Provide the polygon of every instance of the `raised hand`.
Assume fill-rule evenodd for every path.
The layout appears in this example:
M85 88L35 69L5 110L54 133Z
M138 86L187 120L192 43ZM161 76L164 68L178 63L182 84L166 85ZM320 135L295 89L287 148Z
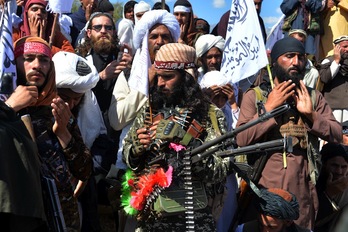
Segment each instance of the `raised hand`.
M111 79L113 78L117 78L118 76L124 69L129 68L132 62L132 58L131 54L123 52L122 56L120 61L116 60L113 61L108 64L104 70L99 73L100 78L103 80Z
M309 120L313 122L313 107L311 98L309 93L303 81L301 80L300 79L300 84L298 88L296 88L296 94L293 95L294 100L295 100L296 107L298 111L306 116Z
M15 112L16 112L28 106L35 104L38 98L38 90L36 86L25 86L19 85L11 95L6 102L8 104L12 107Z
M342 193L348 186L348 173L344 176L335 180L333 180L333 176L332 173L330 173L326 184L326 193L330 196L328 197L333 197L337 195Z
M45 37L45 33L47 22L47 20L45 19L40 18L36 16L35 16L31 18L28 18L28 20L31 36L39 37L44 39Z
M59 140L63 148L67 147L72 137L69 131L67 126L72 115L68 103L65 102L59 97L53 99L51 105L52 109L52 113L55 120L52 130L55 134Z
M264 105L267 112L272 110L282 105L288 98L292 96L295 92L294 87L295 89L295 84L290 80L286 81L285 81L275 86L270 93L266 102L265 105Z
M235 95L233 86L231 84L227 84L223 86L222 87L222 93L223 93L227 96L229 104L232 106L232 105L236 104L236 97Z
M338 64L340 63L341 57L341 48L339 44L336 44L334 48L334 61Z

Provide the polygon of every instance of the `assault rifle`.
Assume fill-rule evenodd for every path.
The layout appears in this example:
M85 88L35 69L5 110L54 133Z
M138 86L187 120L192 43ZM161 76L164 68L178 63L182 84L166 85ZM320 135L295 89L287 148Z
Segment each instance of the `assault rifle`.
M284 150L288 152L292 152L292 137L285 137L281 139L274 140L261 143L257 143L252 145L238 148L233 148L235 144L234 139L238 133L259 123L280 115L291 109L289 105L285 104L271 111L259 116L260 117L241 126L226 134L208 142L188 152L190 152L192 156L192 163L197 162L215 153L223 158L233 156L240 154L261 153L266 153L261 158L257 170L245 163L237 163L231 162L231 166L248 185L255 194L259 196L260 195L260 191L256 185L266 162L267 162L267 151ZM235 225L243 214L251 200L251 194L246 188L245 191L240 195L239 204L237 211L231 225L230 226L229 231L234 231ZM213 148L210 147L219 144L219 145ZM207 150L208 148L212 149Z
M67 230L64 217L63 215L57 188L56 184L54 179L49 177L45 177L43 173L41 173L41 181L42 191L45 208L47 220L48 228L49 231L60 232L66 232ZM21 116L21 119L26 127L33 141L36 142L36 139L33 126L30 115L29 114ZM47 136L47 133L43 133L40 137ZM41 160L39 155L39 160Z
M242 131L251 127L259 123L280 115L284 113L290 109L290 106L287 104L283 104L285 105L280 106L269 112L265 113L258 118L243 125L215 139L208 142L204 143L198 147L190 151L192 158L192 163L197 162L211 155L216 152L227 148L233 145L233 139L236 135ZM274 141L268 142L262 144L258 144L252 145L255 153L255 148L261 149L265 149L265 146L269 148L276 145L277 146L281 145L284 146L284 140L278 140L274 143ZM233 149L228 153L221 154L221 156L227 157L225 156L233 155ZM221 144L211 149L205 151L209 148L217 144ZM251 148L245 146L243 149L247 150ZM238 149L234 149L236 153ZM243 150L239 148L241 150Z
M67 230L61 206L57 188L54 180L55 179L43 176L41 177L43 196L44 200L46 204L45 207L47 207L47 220L49 228L49 231L60 232L66 232Z

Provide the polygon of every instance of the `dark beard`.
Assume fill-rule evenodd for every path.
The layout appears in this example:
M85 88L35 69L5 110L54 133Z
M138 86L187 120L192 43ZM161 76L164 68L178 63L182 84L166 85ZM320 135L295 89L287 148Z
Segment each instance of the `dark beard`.
M111 39L112 40L104 39L100 39L94 42L94 51L98 54L109 54L116 53L117 43Z
M286 70L282 67L276 62L273 67L273 73L274 77L277 77L280 83L285 81L292 80L294 84L295 83L298 88L300 80L303 80L305 73L305 66L302 71L297 67L292 68L297 70L297 73L291 74Z
M163 88L161 87L153 87L152 96L152 104L156 109L160 109L164 106L168 107L173 106L173 107L179 105L180 107L183 102L182 99L184 99L185 93L183 84L178 84L180 85L175 86L173 90L173 93L168 96L164 93L163 92Z
M341 54L341 60L345 60L348 59L348 53L345 53Z

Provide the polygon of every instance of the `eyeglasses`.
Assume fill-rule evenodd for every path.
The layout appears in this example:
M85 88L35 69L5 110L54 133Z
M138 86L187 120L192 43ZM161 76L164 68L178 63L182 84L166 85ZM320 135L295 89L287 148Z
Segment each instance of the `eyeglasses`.
M110 31L113 30L113 26L111 25L93 25L92 28L94 30L97 32L100 32L103 27L104 27L106 31Z
M348 128L343 128L342 132L344 136L345 135L348 135Z

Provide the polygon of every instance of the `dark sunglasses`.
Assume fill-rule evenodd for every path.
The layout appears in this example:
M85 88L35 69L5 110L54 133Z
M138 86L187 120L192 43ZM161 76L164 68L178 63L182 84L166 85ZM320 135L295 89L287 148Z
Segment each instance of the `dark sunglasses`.
M97 32L100 32L103 27L104 27L106 31L110 31L113 30L113 26L111 25L93 25L92 28L94 30Z
M343 128L342 132L344 136L345 135L348 135L348 128Z

